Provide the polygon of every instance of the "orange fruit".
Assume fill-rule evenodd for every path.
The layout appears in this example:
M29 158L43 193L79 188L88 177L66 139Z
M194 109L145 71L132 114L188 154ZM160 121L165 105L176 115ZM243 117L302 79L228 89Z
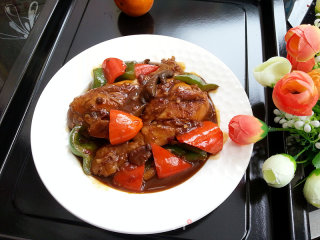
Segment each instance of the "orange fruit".
M151 8L153 4L154 0L114 0L119 9L122 11L126 14L133 17L141 16L147 13Z

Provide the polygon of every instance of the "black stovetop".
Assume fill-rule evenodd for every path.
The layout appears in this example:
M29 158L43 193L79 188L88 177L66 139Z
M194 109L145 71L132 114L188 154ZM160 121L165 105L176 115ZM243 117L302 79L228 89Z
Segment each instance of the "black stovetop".
M286 31L286 21L283 1L209 0L156 0L152 9L147 15L133 19L120 12L115 5L113 0L76 0L70 1L53 0L47 1L23 1L28 12L31 4L38 3L37 20L27 38L15 39L0 39L1 48L0 61L5 67L0 69L0 147L0 163L2 167L0 174L0 238L17 239L274 239L310 239L305 200L291 191L291 187L279 190L269 189L262 179L260 170L263 159L283 148L282 135L277 134L256 144L249 166L241 181L231 195L215 210L202 219L184 228L160 234L135 236L120 234L96 228L75 217L61 206L49 193L39 178L32 159L30 144L30 129L33 112L37 101L43 89L53 75L70 59L89 47L101 42L117 37L134 34L157 34L177 37L194 43L206 49L218 57L236 74L247 93L255 115L262 119L271 120L272 103L269 92L254 81L252 74L252 69L269 57L283 53L283 37ZM0 19L7 17L0 11ZM4 23L0 21L0 32L4 31L1 27ZM22 15L27 13L21 10ZM14 40L16 45L11 45Z

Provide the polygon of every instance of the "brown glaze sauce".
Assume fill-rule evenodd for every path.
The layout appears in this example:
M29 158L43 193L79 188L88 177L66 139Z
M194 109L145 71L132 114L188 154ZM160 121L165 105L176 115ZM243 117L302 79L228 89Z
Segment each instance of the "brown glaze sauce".
M143 184L142 190L141 192L137 192L131 191L125 188L123 188L113 184L112 179L112 177L106 177L94 176L98 181L112 188L126 192L133 193L150 193L157 192L169 189L178 185L184 182L190 178L199 170L200 170L207 160L203 161L199 161L192 163L192 167L186 170L175 175L160 179L156 175L152 178L147 181L144 181Z
M113 180L112 176L108 177L94 176L98 181L112 188L126 192L133 193L152 193L161 191L169 189L178 185L188 180L200 170L204 165L208 159L211 155L208 154L208 158L205 160L192 162L192 167L186 170L175 175L160 179L156 175L147 181L143 181L142 192L135 192L119 186L113 184ZM207 115L203 121L210 121L218 123L216 111L214 106L210 97L209 98L211 107L210 107Z

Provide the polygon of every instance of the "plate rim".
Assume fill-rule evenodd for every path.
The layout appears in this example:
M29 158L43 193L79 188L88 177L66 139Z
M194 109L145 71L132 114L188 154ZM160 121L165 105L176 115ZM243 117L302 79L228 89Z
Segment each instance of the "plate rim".
M149 231L139 231L135 232L116 229L111 229L105 226L100 225L90 221L84 218L76 212L72 211L61 202L60 199L57 199L55 194L52 190L46 183L47 182L40 170L36 160L35 159L35 155L37 155L35 148L35 134L34 129L36 128L34 119L37 117L38 111L38 105L41 100L43 95L46 91L47 88L50 88L52 80L62 71L69 66L69 63L95 48L102 46L108 42L114 42L120 39L145 38L163 38L175 41L180 41L190 46L193 46L201 49L208 54L212 55L216 60L226 68L229 69L231 75L236 78L241 86L240 82L233 72L217 57L207 50L195 44L185 40L173 37L161 35L142 34L140 35L136 35L120 37L108 40L97 44L88 48L75 56L66 63L63 67L58 70L48 83L41 94L39 98L32 117L31 130L30 138L32 154L37 171L42 181L47 189L50 193L63 207L76 216L80 219L90 224L100 228L115 232L130 234L148 234L159 233L169 231L183 227L187 225L182 223L172 228L159 229L158 231L153 230ZM210 213L224 202L230 195L234 190L241 180L243 174L238 182L231 191L226 198L222 200L219 204L205 214L192 219L193 222L197 221ZM247 164L243 173L245 173L246 170L250 161L251 156L253 147L253 144L247 145L250 149L250 156L247 162ZM251 112L252 116L252 110L248 98L247 99ZM187 66L188 68L188 63L185 63ZM148 194L154 194L152 193L145 193ZM243 92L245 92L242 87Z

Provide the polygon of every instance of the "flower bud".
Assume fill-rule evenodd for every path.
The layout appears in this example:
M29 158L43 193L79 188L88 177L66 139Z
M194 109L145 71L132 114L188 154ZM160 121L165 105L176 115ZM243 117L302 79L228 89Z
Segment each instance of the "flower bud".
M299 130L302 129L302 128L304 124L304 122L299 120L300 121L296 121L294 124L295 128Z
M272 57L265 62L256 67L253 72L255 79L262 85L266 87L269 86L269 87L273 87L279 79L281 79L283 76L291 71L291 65L288 59L287 59L283 57Z
M287 51L296 61L300 62L304 62L309 60L314 57L316 53L320 51L320 29L315 26L303 24L299 26L289 29L285 36L285 41L287 42L286 47Z
M274 109L273 113L276 115L280 115L281 113L278 109Z
M306 182L305 182L303 190L304 196L306 198L307 202L314 206L318 208L320 208L320 169L315 169L317 170L313 170L307 178Z
M304 127L304 132L308 133L311 132L312 129L310 125L309 124L305 124Z
M319 94L320 94L320 69L318 68L316 69L315 69L310 72L308 72L308 74L312 79L313 80L315 85L317 89Z
M283 119L280 120L279 123L280 124L286 123L287 121L287 120L283 118Z
M264 163L262 168L263 176L264 180L266 181L268 185L276 188L280 188L285 186L290 183L291 180L293 179L296 168L296 162L293 157L287 154L277 154L268 158Z
M287 58L290 62L292 66L292 70L299 70L307 73L308 72L312 70L315 64L315 60L316 59L312 58L306 61L302 62L295 61L297 60L289 54L287 54Z
M233 117L229 123L229 136L231 140L238 144L243 145L254 143L262 139L266 136L268 132L268 128L266 124L264 122L253 116L247 115L238 115L234 117Z
M310 116L312 113L312 108L316 103L318 99L318 92L315 86L313 81L309 75L301 71L294 71L286 75L281 79L277 83L274 88L272 96L274 103L278 109L287 113L298 116Z
M317 120L313 120L315 121L311 121L310 124L315 127L316 127L316 128L320 126L320 122Z
M281 119L281 117L275 117L274 120L275 123L279 123L279 122Z

